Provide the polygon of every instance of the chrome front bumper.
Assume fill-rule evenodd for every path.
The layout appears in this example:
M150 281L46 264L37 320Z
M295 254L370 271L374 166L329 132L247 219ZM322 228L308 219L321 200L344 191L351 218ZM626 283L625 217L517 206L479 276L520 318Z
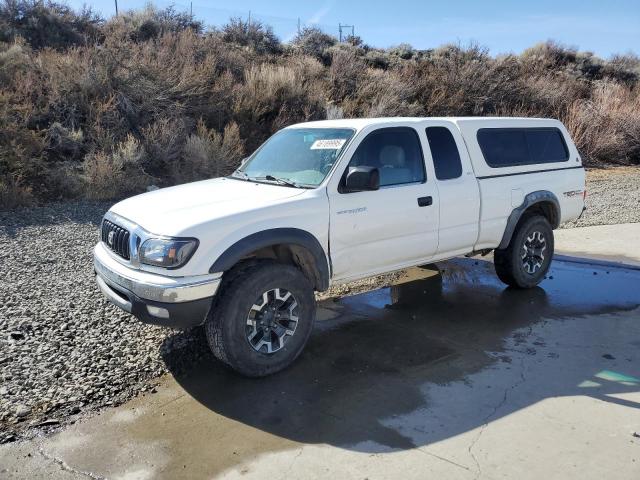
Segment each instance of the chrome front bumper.
M189 277L170 277L130 268L114 258L101 241L94 249L94 267L97 285L109 301L123 310L134 315L144 322L176 327L187 327L201 324L204 320L221 281L221 274L211 274Z

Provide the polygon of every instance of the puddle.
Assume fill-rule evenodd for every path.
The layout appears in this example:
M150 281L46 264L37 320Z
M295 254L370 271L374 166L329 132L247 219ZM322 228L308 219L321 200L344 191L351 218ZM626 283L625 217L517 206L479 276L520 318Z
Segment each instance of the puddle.
M296 443L325 443L345 447L370 442L393 449L403 449L417 446L411 439L384 425L381 419L401 415L429 405L420 388L425 382L446 383L459 380L498 361L508 363L509 355L498 357L484 352L500 352L513 332L543 321L634 309L640 304L640 272L618 268L556 262L541 286L530 290L506 289L494 275L492 264L483 260L458 259L439 265L443 275L434 275L431 270L413 269L393 287L320 303L321 317L305 351L293 367L275 376L254 380L239 377L214 361L205 362L189 375L176 378L181 387L207 409L239 423ZM514 340L515 344L524 343L526 335L519 333Z

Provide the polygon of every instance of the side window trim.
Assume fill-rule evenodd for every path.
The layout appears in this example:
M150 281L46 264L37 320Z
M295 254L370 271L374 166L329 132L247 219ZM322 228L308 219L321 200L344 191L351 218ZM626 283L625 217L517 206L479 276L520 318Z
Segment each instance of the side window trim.
M407 186L412 185L417 185L426 183L426 181L411 181L413 182L409 182L394 184L384 185L379 187L379 190L395 188Z
M426 165L422 142L419 133L415 128L408 126L390 126L377 128L367 133L358 144L355 148L346 166L341 174L337 190L341 194L351 193L342 191L342 186L347 173L353 159L360 146L371 136L384 131L393 130L409 130L414 134L419 153L423 176L423 180L394 184L380 186L379 190L402 187L419 184L423 184L428 181Z

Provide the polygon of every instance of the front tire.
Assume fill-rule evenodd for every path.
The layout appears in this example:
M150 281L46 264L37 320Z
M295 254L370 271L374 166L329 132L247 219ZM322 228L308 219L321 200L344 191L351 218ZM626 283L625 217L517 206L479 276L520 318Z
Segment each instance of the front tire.
M316 308L313 288L303 273L292 265L282 264L272 261L262 261L236 272L229 272L230 279L222 288L220 295L205 324L207 340L215 356L243 375L250 377L261 377L275 373L289 366L300 354L307 342L315 320Z
M537 215L526 217L521 220L506 249L495 249L494 254L494 264L496 272L501 281L511 286L521 288L531 288L537 285L543 280L549 269L554 251L554 242L553 231L547 219L542 216Z

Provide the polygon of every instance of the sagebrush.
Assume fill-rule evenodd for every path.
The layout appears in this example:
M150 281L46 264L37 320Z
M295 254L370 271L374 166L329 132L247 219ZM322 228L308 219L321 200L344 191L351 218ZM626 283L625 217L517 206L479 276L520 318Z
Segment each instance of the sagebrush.
M518 55L490 56L484 47L448 45L429 50L417 50L405 43L388 49L375 49L354 38L342 43L315 28L305 29L288 44L281 43L268 26L235 18L220 30L208 29L187 14L151 6L105 21L88 9L76 12L61 4L36 0L3 0L0 4L0 206L9 208L34 202L76 197L111 199L141 192L151 185L162 186L227 174L272 133L291 123L316 119L371 116L401 116L513 115L561 118L570 130L587 165L640 164L640 59L633 54L617 55L608 60L551 42L535 46Z

